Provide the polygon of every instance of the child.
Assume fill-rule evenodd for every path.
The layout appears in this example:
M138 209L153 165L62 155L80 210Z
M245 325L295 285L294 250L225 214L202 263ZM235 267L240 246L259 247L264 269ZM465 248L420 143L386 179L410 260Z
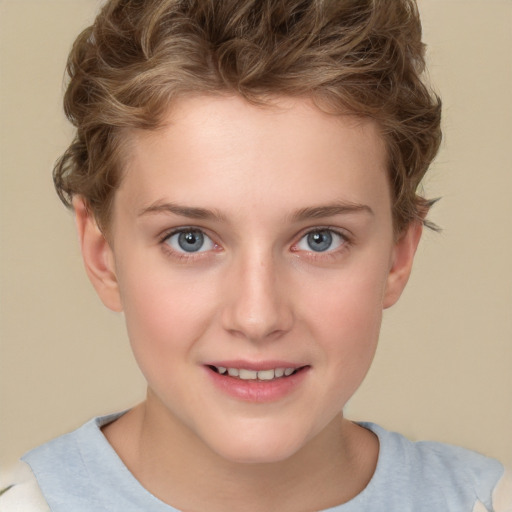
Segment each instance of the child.
M149 384L146 401L128 412L98 419L24 456L31 479L1 495L2 509L69 511L276 510L302 511L323 510L505 511L511 509L510 481L499 463L464 450L435 443L412 443L371 423L356 424L343 417L342 410L365 376L375 351L383 309L396 303L407 281L430 203L415 192L439 146L440 103L419 79L424 66L417 7L410 1L237 1L119 0L107 3L93 26L78 38L70 58L66 112L77 128L76 138L55 168L55 184L62 199L75 210L85 268L102 301L113 311L123 311L134 355Z

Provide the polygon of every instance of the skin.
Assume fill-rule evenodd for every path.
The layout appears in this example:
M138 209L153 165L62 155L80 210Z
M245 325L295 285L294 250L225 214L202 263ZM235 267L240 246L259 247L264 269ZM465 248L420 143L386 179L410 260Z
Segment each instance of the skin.
M202 96L180 100L162 130L131 132L126 171L116 197L107 241L79 196L74 203L84 260L89 277L107 308L124 312L133 352L149 386L146 401L104 429L104 434L136 478L158 498L182 510L317 510L348 501L364 489L376 468L379 442L371 432L346 420L340 412L366 376L376 349L383 309L395 304L407 281L422 227L415 222L397 237L394 232L384 144L374 123L348 116L336 117L321 112L307 99L278 98L274 107L256 107L235 96L210 97ZM231 397L214 385L206 363L225 361L286 361L307 368L298 384L281 398L260 403ZM207 235L200 252L188 253L179 247L177 230L193 228ZM324 252L312 248L307 235L313 231L332 234L332 243Z

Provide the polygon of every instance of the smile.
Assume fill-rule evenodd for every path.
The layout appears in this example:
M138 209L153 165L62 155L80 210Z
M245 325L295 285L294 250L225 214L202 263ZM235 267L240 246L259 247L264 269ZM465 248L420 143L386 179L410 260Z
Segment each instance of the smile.
M299 391L311 370L311 366L282 361L251 362L242 360L236 361L226 361L210 362L204 365L212 382L218 390L234 399L246 402L259 403L276 402L295 392Z
M269 381L291 376L302 368L278 368L262 370L253 370L241 368L225 368L227 367L209 365L209 368L219 374L228 376L242 380L250 380Z

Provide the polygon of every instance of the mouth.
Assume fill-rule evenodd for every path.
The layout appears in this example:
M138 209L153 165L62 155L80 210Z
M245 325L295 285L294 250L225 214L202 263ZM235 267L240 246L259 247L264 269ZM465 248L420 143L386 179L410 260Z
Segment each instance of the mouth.
M296 367L280 367L261 370L255 370L243 368L227 367L211 365L207 365L210 370L220 375L246 381L274 381L280 379L285 379L302 371L306 368L306 366Z

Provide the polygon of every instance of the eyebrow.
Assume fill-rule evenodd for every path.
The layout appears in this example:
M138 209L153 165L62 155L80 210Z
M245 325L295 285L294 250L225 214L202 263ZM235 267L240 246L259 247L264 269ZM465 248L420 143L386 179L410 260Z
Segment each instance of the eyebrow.
M138 215L139 217L146 215L163 213L172 214L193 219L204 220L215 220L220 221L225 220L224 215L217 211L196 207L185 206L170 202L157 202L141 210Z
M220 212L203 208L180 205L170 202L161 202L157 202L141 210L137 215L140 216L163 213L176 215L193 219L204 220L226 221L225 216ZM345 214L350 214L362 212L374 215L373 210L367 205L349 202L335 202L337 203L327 205L312 207L307 207L294 212L291 218L293 222L322 218Z
M368 205L349 202L336 202L336 203L323 206L303 208L294 213L292 217L292 221L302 221L327 217L345 214L360 213L367 213L373 216L374 214L373 210Z

